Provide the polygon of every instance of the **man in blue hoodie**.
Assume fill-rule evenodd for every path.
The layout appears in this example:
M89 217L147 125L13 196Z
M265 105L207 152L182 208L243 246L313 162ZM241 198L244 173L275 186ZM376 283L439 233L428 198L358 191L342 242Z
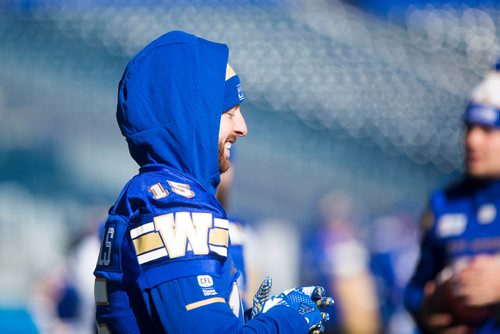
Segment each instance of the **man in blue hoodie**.
M150 43L130 61L119 84L117 117L120 128L128 143L130 154L140 166L139 174L133 177L124 188L109 213L96 270L95 296L97 307L97 324L99 333L293 333L320 332L328 316L318 309L329 305L334 301L322 295L322 287L312 287L292 289L270 298L268 280L258 292L252 312L244 316L236 282L239 274L234 267L229 249L228 222L225 211L214 197L222 173L229 168L230 150L236 139L247 135L247 128L239 106L245 98L238 77L228 63L228 49L226 45L211 42L183 32L170 32Z
M428 211L423 220L423 235L420 258L415 272L405 292L405 304L423 333L468 333L487 334L500 333L500 123L500 73L497 66L474 91L464 119L466 128L465 136L466 166L467 175L459 182L443 190L436 191L431 197Z

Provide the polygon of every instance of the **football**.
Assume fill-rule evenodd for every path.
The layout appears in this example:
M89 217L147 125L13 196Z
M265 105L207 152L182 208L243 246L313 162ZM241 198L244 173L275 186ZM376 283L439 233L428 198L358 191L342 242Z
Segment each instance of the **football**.
M466 305L464 297L458 296L455 292L453 280L448 279L437 286L433 300L435 308L435 312L447 313L451 315L453 320L452 321L453 325L467 325L473 327L477 326L484 322L492 313L491 307L487 306L475 307Z

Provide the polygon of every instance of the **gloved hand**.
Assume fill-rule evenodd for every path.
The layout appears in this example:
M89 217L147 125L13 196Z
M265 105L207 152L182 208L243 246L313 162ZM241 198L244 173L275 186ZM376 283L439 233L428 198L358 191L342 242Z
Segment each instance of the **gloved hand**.
M324 288L316 286L304 287L287 290L276 296L269 297L272 282L270 278L266 277L261 285L254 298L252 310L252 318L262 313L265 313L275 306L282 305L292 308L302 315L310 326L309 333L318 334L324 332L324 322L328 321L329 317L328 313L319 311L333 305L334 301L331 297L324 297Z
M253 301L252 311L251 314L252 318L256 317L258 315L263 312L262 311L264 306L264 304L269 298L272 286L272 280L270 277L266 277L261 284L257 292L254 296Z

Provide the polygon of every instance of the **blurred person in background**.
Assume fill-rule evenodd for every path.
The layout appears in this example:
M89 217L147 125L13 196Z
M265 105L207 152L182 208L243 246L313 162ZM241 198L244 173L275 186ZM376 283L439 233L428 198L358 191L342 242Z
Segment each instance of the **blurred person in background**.
M438 190L431 196L428 210L422 220L423 237L420 250L420 258L414 274L406 290L405 301L407 307L414 317L421 331L425 333L500 333L500 149L500 79L499 64L497 64L474 90L464 118L466 128L465 135L465 162L466 174L461 181L446 188Z
M370 255L368 249L357 234L357 220L354 216L354 203L348 195L342 192L331 192L322 197L318 204L317 214L320 225L306 243L303 262L304 283L308 284L312 281L319 281L326 288L327 294L331 294L337 303L329 311L335 314L332 320L327 325L327 333L345 333L362 334L379 333L381 328L375 283L369 267Z
M251 279L252 267L249 263L253 260L249 259L247 249L249 246L247 241L248 231L248 227L244 221L231 215L228 215L229 225L230 248L235 266L238 270L239 276L237 280L238 286L244 309L251 305L253 296L249 296L248 291L249 286L255 287L255 284L249 284L249 279ZM233 182L234 174L234 165L232 164L234 160L234 150L233 148L230 156L231 166L227 171L220 176L221 181L217 189L216 196L217 199L227 213L229 210L229 206L230 194Z
M237 273L229 246L228 223L226 213L215 197L221 174L230 168L230 150L236 139L247 135L247 127L240 109L244 96L238 77L228 62L228 47L179 31L166 34L151 42L130 61L119 84L117 115L119 126L128 143L130 154L140 166L139 174L130 180L109 212L95 274L95 293L98 333L296 333L321 332L326 316L319 309L330 305L333 300L322 296L324 292L320 287L293 288L276 296L270 296L271 282L267 279L258 291L251 311L244 316L237 284Z
M370 266L376 282L381 318L382 332L396 334L412 334L415 330L413 321L403 305L404 290L413 272L418 255L418 244L415 220L410 213L400 210L396 212L380 216L370 222Z
M93 290L94 280L92 273L99 250L100 242L100 233L102 229L102 223L96 218L82 230L71 242L68 248L68 252L63 259L61 264L55 266L37 282L32 308L37 326L41 333L68 334L88 334L95 333L95 306Z
M234 264L239 272L238 285L244 308L252 305L254 295L248 292L257 290L263 277L268 276L273 278L273 288L284 289L289 286L297 285L299 281L299 265L296 260L300 255L300 238L298 230L292 222L283 219L267 218L252 223L252 225L238 217L228 214L229 225L230 247ZM234 148L232 148L230 158L231 166L225 173L221 174L221 181L217 189L216 197L226 211L229 212L230 193L233 185L234 173ZM276 239L276 234L280 236L279 240Z

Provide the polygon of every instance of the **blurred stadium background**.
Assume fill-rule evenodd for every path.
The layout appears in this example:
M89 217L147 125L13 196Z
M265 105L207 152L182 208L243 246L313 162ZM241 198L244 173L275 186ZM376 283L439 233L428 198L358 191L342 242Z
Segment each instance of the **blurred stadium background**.
M230 60L241 76L249 102L243 106L251 134L236 146L236 176L230 210L252 222L271 217L283 219L298 227L310 226L316 201L329 190L341 191L352 197L367 223L373 217L402 209L416 216L423 208L430 190L455 176L462 169L461 116L471 89L500 54L500 5L495 1L431 1L239 0L2 0L0 4L0 268L0 309L23 308L29 303L33 285L40 273L61 260L72 237L93 221L102 219L123 185L137 170L115 123L116 88L127 61L147 42L170 30L184 30L230 45Z

